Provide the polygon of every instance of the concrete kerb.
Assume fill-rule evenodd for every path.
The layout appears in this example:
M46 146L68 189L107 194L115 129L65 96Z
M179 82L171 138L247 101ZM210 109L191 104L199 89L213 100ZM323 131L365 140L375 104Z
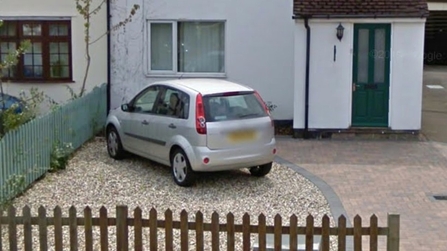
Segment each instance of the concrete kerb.
M275 161L279 164L287 167L293 170L307 179L318 187L325 197L330 207L331 213L334 219L335 225L338 226L338 217L343 215L347 218L346 225L348 227L352 227L351 221L339 198L335 192L326 182L310 172L305 169L298 166L276 155ZM346 239L346 250L353 250L352 236L348 236Z

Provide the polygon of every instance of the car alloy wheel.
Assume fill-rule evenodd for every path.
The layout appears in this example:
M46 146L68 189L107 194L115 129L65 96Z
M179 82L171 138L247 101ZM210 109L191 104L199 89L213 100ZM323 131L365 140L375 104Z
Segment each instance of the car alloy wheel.
M124 158L126 153L122 145L121 140L117 131L115 127L110 127L107 132L107 148L109 156L115 159L119 160Z
M183 186L190 186L194 183L195 179L195 174L191 168L189 161L185 153L180 149L178 149L174 151L174 152L171 156L171 165L172 173L174 180L178 185Z
M109 154L112 156L115 156L117 151L118 151L118 142L117 135L115 131L110 131L108 135L108 142L107 140Z

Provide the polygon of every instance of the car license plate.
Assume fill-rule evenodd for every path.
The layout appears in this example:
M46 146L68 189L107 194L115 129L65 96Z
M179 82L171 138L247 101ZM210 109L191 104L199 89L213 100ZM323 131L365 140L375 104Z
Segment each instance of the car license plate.
M235 143L238 142L250 141L254 140L256 135L255 131L251 130L245 130L243 131L237 131L230 133L229 133L228 137L230 141Z

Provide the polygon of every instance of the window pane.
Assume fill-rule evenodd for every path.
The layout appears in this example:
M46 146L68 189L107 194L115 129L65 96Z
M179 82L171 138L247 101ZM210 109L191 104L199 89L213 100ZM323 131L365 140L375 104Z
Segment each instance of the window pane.
M58 78L62 77L63 71L63 66L59 60L55 60L57 61L51 63L51 69L50 74L52 78Z
M42 53L42 44L40 43L33 43L32 50L33 53Z
M10 70L5 68L3 69L2 69L1 73L0 73L2 77L10 77L9 71ZM3 62L5 61L8 54L7 53L3 53L1 54L0 55L0 61Z
M50 36L67 36L68 34L68 26L64 24L52 24L49 26L49 30Z
M69 65L69 55L67 54L60 54L60 56L59 57L62 65Z
M150 35L151 49L150 53L151 57L151 70L173 70L173 59L172 61L173 54L172 23L151 23L151 33Z
M51 69L50 74L51 78L68 78L69 76L69 68L68 66L64 66L60 61L57 61L51 65Z
M258 100L254 94L251 93L247 94L240 94L228 96L224 95L218 96L205 97L204 100L206 121L212 122L216 121L233 120L252 118L267 116L267 114L263 108L262 104Z
M16 44L13 42L0 42L0 53L7 53L16 49Z
M58 25L50 25L49 30L50 37L51 36L57 36L59 34L58 29Z
M50 43L50 66L51 64L50 77L53 78L68 78L69 76L69 72L70 58L68 52L68 43L66 42L58 42L60 43L52 42L54 43Z
M5 52L9 51L8 44L10 43L6 42L0 42L0 52L6 53Z
M24 54L24 58L23 63L24 69L23 73L25 78L42 78L43 76L42 47L42 43L32 43L30 51Z
M43 65L42 62L42 55L40 54L34 54L33 59L33 64L36 65L41 65L39 66Z
M376 29L375 32L375 51L378 52L374 54L375 58L374 59L374 82L376 83L380 83L384 82L385 78L385 61L386 57L388 54L386 51L386 44L385 33L386 35L385 29Z
M23 30L23 35L26 36L41 36L41 25L39 24L25 24L22 26Z
M369 30L367 29L360 29L358 35L358 43L357 70L357 80L359 83L363 83L368 82L369 65L368 60L369 62Z
M3 62L9 58L10 59L12 58L8 57L8 56L10 52L16 49L16 44L13 42L0 42L0 62ZM10 69L2 69L1 73L2 77L10 78L15 76L14 72L15 74L16 67L12 66L8 68Z
M59 44L57 43L50 43L50 52L51 54L56 53L56 54L59 53Z
M16 23L8 22L7 21L2 23L4 24L1 26L0 27L0 36L15 36L16 34Z
M59 54L51 54L50 57L50 64L52 65L58 61L59 61Z
M179 52L179 71L184 72L224 72L224 22L180 22L178 28L179 42L178 46Z
M154 106L157 95L159 93L159 89L157 87L153 87L145 91L145 93L135 100L134 107L135 105L135 111L138 112L148 113L152 112L152 110Z
M0 36L7 36L8 34L8 30L7 25L8 24L4 23L0 26Z
M67 42L62 42L60 43L59 44L59 52L62 53L69 53L68 44Z
M33 54L31 53L26 53L24 56L24 65L33 65Z
M64 78L68 78L69 76L69 68L68 66L64 66L62 69L62 77Z
M43 77L43 67L41 66L34 66L34 77L41 78Z
M60 55L56 54L57 55L51 55L50 60L51 66L51 70L50 74L51 78L65 78L69 77L69 56L64 54Z

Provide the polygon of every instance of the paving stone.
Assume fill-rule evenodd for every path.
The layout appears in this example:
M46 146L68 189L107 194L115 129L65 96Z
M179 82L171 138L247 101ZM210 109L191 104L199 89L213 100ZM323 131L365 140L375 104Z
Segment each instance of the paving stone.
M447 230L447 201L436 201L430 198L430 194L447 193L447 144L428 142L383 140L384 141L352 140L303 140L278 138L278 155L311 173L327 183L333 190L339 198L351 221L357 213L361 216L364 224L369 224L369 218L373 213L378 216L380 225L386 225L387 213L397 213L401 215L401 250L446 250ZM386 242L380 242L379 249L385 251ZM368 242L363 240L363 246L369 248Z

